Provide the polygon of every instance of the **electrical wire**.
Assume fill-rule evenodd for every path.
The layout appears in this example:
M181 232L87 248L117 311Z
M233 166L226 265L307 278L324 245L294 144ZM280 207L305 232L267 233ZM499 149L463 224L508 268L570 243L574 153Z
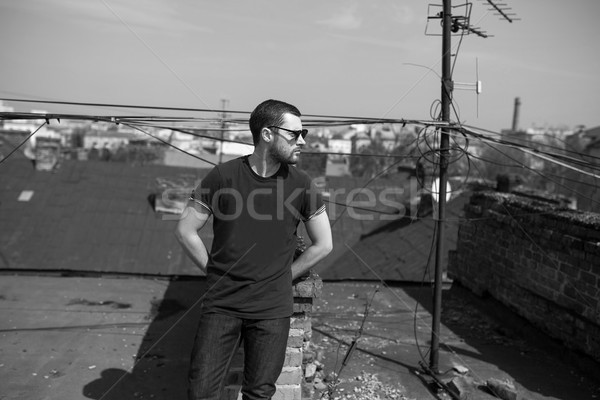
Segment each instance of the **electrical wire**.
M574 170L583 174L591 176L595 178L600 178L600 177L592 172L588 172L568 164L560 160L564 159L564 156L558 155L554 153L537 151L532 148L521 146L515 146L513 142L500 141L484 137L480 135L473 135L479 140L487 145L489 145L493 143L519 150L523 152L540 158L566 168ZM576 160L578 165L590 168L592 171L600 169L600 167L592 163L586 162L583 160ZM522 165L525 168L539 174L540 172L530 168L528 166ZM560 158L558 160L554 158Z
M363 207L357 206L352 205L347 203L342 203L329 200L325 199L322 200L325 202L331 204L339 205L344 207L348 207L353 209L358 210L366 211L379 214L388 215L397 215L400 213L396 212L392 212Z
M35 103L51 105L63 105L85 107L93 107L134 109L149 110L176 111L198 113L216 113L221 114L225 111L221 109L201 108L174 107L143 105L139 105L108 103L78 102L56 101L30 99L0 98L0 101L13 102ZM356 124L393 123L399 123L403 124L410 123L434 123L434 121L411 120L386 118L377 118L350 116L305 114L302 119L309 124L313 124L317 125L330 123L347 125ZM247 123L247 119L242 120L236 119L212 118L213 121L222 121ZM231 110L225 110L229 114L250 115L251 111ZM143 118L139 116L132 116L129 118ZM23 115L28 113L13 113ZM39 116L44 114L34 114ZM90 116L90 118L95 118L95 116ZM11 113L2 113L6 115Z
M576 159L555 153L544 151L540 151L534 148L527 146L516 144L512 142L488 137L467 129L458 127L452 131L459 131L463 134L470 136L484 143L492 143L512 148L564 167L575 170L581 173L592 176L596 178L600 178L600 176L593 173L582 170L574 166L564 163L569 161L592 170L600 170L600 166L584 160Z
M526 237L531 242L533 246L537 247L540 252L545 255L548 260L553 263L557 268L556 260L546 254L544 250L531 236L523 226L523 224L515 217L527 217L533 215L549 215L553 213L551 212L528 213L520 214L514 214L508 209L504 203L500 203L502 207L515 223ZM576 286L568 281L564 283L569 285L577 292L582 295L581 298L588 303L589 307L593 307L593 304L589 303L585 296Z
M207 163L213 165L213 166L218 164L215 163L188 152L168 142L149 133L138 127L125 124L123 125L128 126L141 132L147 135L164 144L176 149L177 150L187 155L195 158L199 160Z
M360 189L355 195L356 196L363 190L372 182L377 178L382 175L401 162L403 160L399 160L386 167L376 174L363 185ZM345 207L342 211L342 213L335 219L331 225L332 228L341 218L344 214L348 208L349 207ZM350 201L350 202L354 201L354 196Z
M498 152L497 146L507 146L513 148L517 148L526 153L532 155L537 156L562 167L568 168L568 166L558 160L569 162L596 170L600 168L586 161L569 158L565 155L555 154L551 154L534 149L529 146L521 146L515 143L511 143L507 141L499 141L486 138L490 142L484 143ZM213 112L219 113L223 110L205 109L197 109L143 106L111 105L106 105L95 103L75 103L65 102L45 101L41 103L51 104L72 105L102 107L110 107L163 110L178 111ZM188 152L170 143L151 134L140 127L143 124L147 123L142 119L135 117L117 117L122 121L129 119L131 121L121 123L126 126L139 131L175 149L202 161L215 165L216 164ZM317 123L324 124L316 126L340 126L345 125L352 121L352 123L379 123L390 120L381 120L377 121L360 117L348 117L330 116L327 118L336 119L340 121L324 121L314 120L313 123ZM449 149L443 149L458 154L458 158L452 160L450 164L459 160L465 156L468 163L467 171L471 171L471 162L470 157L478 158L484 162L484 158L479 158L469 153L467 149L468 145L464 148L459 145L455 142L456 146L453 146ZM425 159L435 164L435 160L428 159L428 155L439 153L440 149L430 145L425 138L425 143L429 150L421 153L417 160ZM376 290L370 302L367 303L364 318L352 344L354 346L361 335L363 327L367 317L369 308L377 291ZM5 161L47 123L46 122L33 132L20 144L11 151L8 156L0 160L0 164ZM395 158L400 157L403 159L408 157L379 154L365 154L345 153L342 155L369 157L384 157ZM224 139L214 138L204 135L196 135L190 132L185 132L181 129L177 131L199 137L225 142L248 144L244 142ZM181 119L183 118L171 119L164 118L161 120L155 119L154 122L196 122L200 119ZM424 277L428 270L433 250L433 244L437 235L436 227L434 224L434 232L432 244L426 266ZM460 51L464 33L464 29L461 34L459 44L457 48L452 69L452 75L457 60L458 52ZM439 103L433 103L430 111L433 119L437 119L432 114L437 114ZM453 110L457 120L460 120L459 114L456 109L454 100L449 96ZM416 335L416 319L417 309L415 309L415 340L422 358L423 358ZM344 361L351 356L352 346L351 345ZM215 122L224 120L212 119L202 119L203 122L211 121ZM90 120L102 120L102 117L90 117ZM247 113L242 111L232 111L228 110L228 113ZM6 101L25 101L27 100L7 99L3 99ZM473 137L473 132L461 131L465 135L469 134ZM322 118L322 116L310 115L306 117ZM388 168L374 176L377 177L384 173ZM547 148L558 150L560 149L548 145ZM586 172L575 168L571 168L580 173ZM527 168L524 164L520 163L516 165ZM230 122L239 122L240 120L231 119ZM595 174L588 173L588 175L598 178ZM545 173L539 175L545 177L550 174ZM341 373L345 363L343 363L339 373ZM319 153L322 154L341 154L339 153ZM309 154L318 154L314 152L305 152ZM374 179L372 179L362 188L364 188ZM369 211L378 212L377 210L367 209ZM346 208L351 206L347 204L343 204ZM529 168L533 173L538 171ZM403 120L394 120L401 123ZM4 115L0 119L6 119ZM576 155L581 153L573 152ZM389 167L394 167L395 163ZM174 130L178 129L168 128ZM426 131L424 135L426 138Z
M584 171L564 162L571 163L593 171L598 170L599 166L586 160L577 159L553 152L541 151L514 142L483 135L474 131L472 127L467 128L463 125L454 125L450 124L444 125L433 125L426 121L419 121L424 127L417 137L417 141L422 138L429 149L426 153L421 152L421 156L433 163L438 162L434 159L427 158L427 154L436 154L440 149L435 148L428 140L427 132L435 126L436 130L443 126L451 126L450 132L451 138L459 134L465 137L473 136L480 141L486 141L515 148L565 168L573 169L579 173L583 173L598 178L595 174ZM48 123L49 119L79 119L97 122L114 123L119 124L128 121L127 125L132 129L138 124L159 129L171 129L175 131L212 140L251 145L243 141L217 138L206 135L199 134L193 130L154 124L150 123L163 118L153 116L145 118L126 116L104 116L61 114L13 113L0 113L1 119L45 119ZM409 154L403 155L356 153L342 153L342 155L361 157L383 157L395 159L399 157L414 158ZM198 118L171 118L170 121L198 121ZM457 149L463 155L467 153L459 149L460 145L451 146L450 154L454 154ZM204 158L181 150L195 158L207 162ZM161 139L153 137L167 145L177 149L177 147ZM562 185L566 190L573 191L569 186ZM304 151L308 154L316 154L319 152ZM145 135L150 133L144 130ZM333 154L329 152L320 154ZM456 145L456 139L452 139ZM481 130L488 132L492 131Z
M0 164L1 164L8 160L15 152L32 138L41 128L47 124L47 122L45 122L41 125L24 139L23 141L9 152L9 154L0 159Z
M367 319L375 296L379 291L379 286L377 286L374 291L370 299L367 298L365 309L361 323L357 331L356 331L353 339L349 345L341 365L337 373L335 373L335 378L333 382L328 385L328 390L322 393L328 393L328 399L333 399L336 389L340 382L339 378L347 365L353 353L356 349L358 345L358 340L361 338L365 323ZM339 343L336 358L336 368L338 361L339 351L341 347L341 343ZM323 399L323 394L321 396Z
M221 113L224 111L218 109L198 108L176 107L155 106L143 105L130 105L126 104L104 103L82 102L53 101L45 100L26 99L4 98L0 98L0 101L13 102L35 103L57 105L81 106L84 107L108 107L115 108L138 109L172 111L204 112L209 113ZM228 113L239 114L249 114L249 112L243 111L227 110Z
M202 158L181 149L164 140L159 138L143 129L134 122L133 123L123 122L122 120L118 122L126 126L139 131L159 141L164 144L172 147L184 153L200 160L214 165L214 164ZM434 154L441 149L435 147L428 139L428 130L427 128L420 131L415 141L422 140L426 147L426 151L422 151L418 145L417 147L421 153L419 159L428 157L428 154ZM484 141L489 146L497 150L496 146L499 145L513 147L517 146L515 144L507 141L487 138L483 138L478 135L473 135L477 138ZM357 340L362 332L362 328L367 317L368 313L366 312L359 330L344 359L340 373L342 372L343 368L347 363L352 353L352 348L356 346ZM459 152L459 159L465 156L470 164L469 152L467 150L466 145L464 148L459 145L453 137L455 145L451 146L451 150ZM414 313L415 323L415 341L421 357L423 360L427 353L424 356L421 350L416 333L416 316L418 309L419 303L417 302ZM38 129L28 136L29 137L13 150L9 156L17 150L42 127L47 123L43 123ZM430 250L424 273L424 277L428 273L433 251L431 248ZM376 174L374 178L379 176L397 163L393 163L392 165L384 169L380 173ZM432 241L432 248L437 236L438 235L434 227L434 233ZM463 138L470 132L464 130L460 131L454 131L461 133ZM371 154L370 157L379 157L384 155L375 155ZM344 204L345 210L351 205ZM542 152L541 154L547 155L549 158L548 152ZM436 164L435 159L428 159ZM373 179L371 179L363 188L367 186ZM220 140L217 138L209 138L213 140ZM436 128L433 133L435 133L439 128ZM517 164L523 167L526 167L522 164ZM8 157L7 157L1 161L5 161ZM551 154L551 156L556 156L555 154ZM113 118L111 122L115 122ZM367 210L370 211L377 211L375 210ZM589 164L583 164L587 166Z
M149 127L168 129L168 126L153 124L151 122L195 122L200 121L205 122L209 119L183 118L150 117L142 118L138 116L105 116L62 114L6 113L1 113L0 117L4 120L11 119L58 119L80 119L101 122L122 124L142 132L161 142L200 160L209 163L207 160L185 151L153 135L137 126L143 124ZM540 156L549 161L566 168L572 167L555 159L567 161L595 170L600 167L585 160L576 159L552 152L542 151L515 142L483 135L474 131L483 129L462 125L452 126L450 132L454 135L458 132L464 136L471 136L489 145L493 143L518 149L536 156ZM421 153L419 158L424 158L431 162L436 163L435 159L428 158L426 154L436 154L440 149L434 147L427 139L428 130L435 126L436 130L449 124L439 124L433 125L427 121L417 121L425 126L417 137L418 141L421 137L429 150ZM156 108L166 110L187 110L213 112L216 110L200 109L187 109L167 107L134 106L120 105L109 105L94 103L49 102L51 103L85 105L126 107L137 108ZM380 157L397 158L402 156L387 154L343 153L343 155L362 157ZM217 141L222 139L199 134L186 129L169 127L176 131ZM10 155L24 144L26 140L1 161L6 161ZM245 144L249 143L233 140L223 139L223 141ZM461 150L459 146L453 146L453 150ZM518 162L515 166L527 167ZM575 168L576 172L585 173L585 172ZM361 122L366 122L366 118L360 118ZM463 151L463 155L468 154L467 150ZM318 152L306 152L310 154L315 154ZM471 153L471 157L478 158ZM375 178L381 175L376 173ZM546 146L550 148L557 148L552 146ZM378 124L383 120L377 120ZM598 176L591 174L594 178ZM406 158L411 157L405 154ZM540 174L544 178L548 177Z
M460 120L460 116L456 109L455 104L451 95L448 90L443 83L442 85L442 89L450 100L450 104L453 110L457 120ZM537 155L548 161L560 164L564 167L568 167L566 165L557 160L558 159L563 158L563 156L555 154L548 156L546 153L546 156ZM414 326L415 330L415 341L420 355L423 360L424 358L422 352L421 352L416 333L416 314L418 307L418 301L416 307L414 314L415 316ZM437 115L439 103L436 100L432 105L430 112L432 118L436 118L435 112ZM535 152L539 152L539 149L533 150L527 150L519 146L522 151L530 154L534 154ZM463 155L467 155L467 161L470 165L470 161L466 147L463 149L459 149L463 151ZM589 165L583 161L576 160L570 159L571 162L579 163ZM432 242L432 248L429 255L428 266L433 250L433 240ZM505 142L502 144L510 146L516 146L513 144L509 144ZM434 153L438 154L441 149L435 149ZM461 34L461 38L460 42L461 44L464 32ZM582 173L586 172L581 170L575 169ZM463 136L467 137L466 135L463 131ZM453 63L452 72L454 69L454 65ZM457 63L455 57L454 63ZM547 146L547 148L552 148L551 146ZM430 152L434 150L430 148ZM469 166L468 171L471 171ZM424 158L425 156L423 153L422 155ZM448 149L449 152L452 149ZM434 237L436 236L434 233ZM460 49L460 43L459 46Z
M547 179L552 182L562 187L570 190L574 193L583 198L585 198L595 203L600 204L600 201L595 200L591 197L587 197L586 195L559 182L555 180L547 178L545 174L541 172L522 163L521 164L522 167L542 177ZM491 148L495 150L505 156L516 162L519 162L506 153L493 146L488 144Z
M481 161L487 164L491 164L508 168L517 168L522 169L524 164L508 164L497 162L491 159L480 156L474 155L476 154L469 153L467 158L473 158ZM564 175L560 175L552 173L545 171L543 176L550 176L562 179L571 182L579 184L586 186L594 187L594 188L599 186L595 183L591 183L566 177Z
M518 136L510 136L511 140L501 139L503 135L496 132L468 125L460 125L459 129L464 130L475 136L483 137L491 141L495 140L499 143L504 144L509 144L517 146L521 146L531 148L533 144L549 147L556 150L566 152L564 153L573 154L579 156L584 156L593 160L600 161L600 157L584 154L574 149L573 150L569 150L555 146L551 146L529 140L519 138ZM576 162L582 160L570 157L569 160ZM484 134L495 135L500 138L493 138L489 136L484 136ZM568 143L557 138L554 138L568 145ZM515 143L522 140L525 144ZM556 155L557 157L562 155L556 153L551 153Z
M580 198L584 198L594 203L600 203L600 202L580 192L579 191L553 179L549 178L549 174L530 167L524 163L515 159L505 152L500 150L497 146L492 145L493 142L503 146L513 147L513 143L506 143L501 141L491 140L492 144L485 141L482 142L507 158L515 162L517 164L501 164L491 160L487 160L469 153L467 153L469 157L483 160L490 163L507 167L525 169L569 191L569 192L577 194ZM565 168L573 169L578 172L584 173L597 178L596 174L588 173L586 172L574 167L566 165L562 162L549 159L547 155L541 157ZM571 181L579 183L579 181L571 180ZM519 149L524 151L526 149Z

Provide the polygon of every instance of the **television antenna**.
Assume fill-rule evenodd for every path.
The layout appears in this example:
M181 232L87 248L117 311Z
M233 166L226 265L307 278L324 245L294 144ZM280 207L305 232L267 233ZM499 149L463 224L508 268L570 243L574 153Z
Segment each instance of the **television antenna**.
M480 28L470 24L471 17L472 3L468 2L464 2L466 3L451 7L452 12L451 17L450 35L464 35L473 34L485 38L492 36ZM444 16L443 5L433 4L429 4L427 22L425 34L428 36L443 36L443 20ZM436 24L429 25L429 21L440 20L439 26Z
M468 83L454 82L453 86L454 90L474 90L477 96L477 109L476 107L477 118L479 115L479 96L482 92L482 83L479 79L478 62L478 58L476 58L476 79L474 83Z
M442 262L444 250L447 186L448 178L448 169L450 145L450 127L446 126L441 128L439 157L438 216L436 223L437 230L436 245L433 314L430 360L429 365L424 371L429 374L437 381L439 362L439 345L441 316L442 284L443 277ZM454 87L451 74L451 35L456 34L475 34L484 38L490 37L487 33L479 28L471 25L470 18L472 3L467 2L461 5L453 7L450 0L444 0L442 5L430 5L429 10L442 10L432 14L428 13L428 28L430 20L440 20L442 40L441 106L441 120L450 124L450 109L452 94ZM511 23L515 20L506 5L492 0L485 0L487 4L491 6L495 12ZM482 89L477 75L476 92ZM454 10L462 10L462 13L454 15Z
M511 23L514 21L520 20L520 18L516 18L512 17L517 14L509 11L513 10L509 6L508 8L506 3L502 3L491 0L480 0L483 2L489 4L490 8L487 9L490 11L495 11L494 15L499 15L504 19Z

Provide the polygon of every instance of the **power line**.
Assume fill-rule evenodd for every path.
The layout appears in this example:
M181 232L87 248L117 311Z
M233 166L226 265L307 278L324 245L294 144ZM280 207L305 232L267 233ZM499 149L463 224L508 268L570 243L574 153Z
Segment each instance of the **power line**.
M9 154L1 159L0 160L0 164L1 164L7 160L21 147L35 135L41 128L47 124L47 122L45 122L41 125L24 139L22 142L9 152Z
M50 120L72 119L119 124L126 124L131 127L136 125L164 129L169 129L194 136L216 141L221 140L239 144L252 145L251 143L237 140L221 139L198 133L194 130L208 131L213 129L209 127L195 128L181 128L153 123L159 121L180 121L188 123L199 121L194 118L166 118L158 116L141 117L123 116L102 116L71 114L8 113L4 112L0 114L2 120L13 119L23 119L36 120L45 119L48 124ZM545 160L593 177L599 177L595 174L573 167L577 165L594 171L600 169L598 165L586 160L554 152L544 151L532 147L533 142L523 144L512 141L485 136L474 131L474 129L495 134L495 132L469 126L452 124L438 124L432 125L431 121L415 120L415 124L420 124L426 127L450 127L449 131L453 136L457 132L464 136L474 137L481 141L485 141L515 148ZM381 157L394 159L399 157L410 158L417 158L411 155L373 154L358 152L346 153L304 151L308 154L327 154L358 157ZM429 146L431 154L439 150ZM584 155L570 150L570 154ZM427 135L421 135L425 138L424 142L427 143ZM585 157L587 158L598 159L597 157ZM549 148L560 149L553 146ZM203 118L201 122L207 122Z
M203 161L212 165L218 165L215 163L188 152L172 144L145 131L138 127L131 125L123 124L137 130L147 135L164 144L176 149L177 150L187 155L195 158L199 160Z

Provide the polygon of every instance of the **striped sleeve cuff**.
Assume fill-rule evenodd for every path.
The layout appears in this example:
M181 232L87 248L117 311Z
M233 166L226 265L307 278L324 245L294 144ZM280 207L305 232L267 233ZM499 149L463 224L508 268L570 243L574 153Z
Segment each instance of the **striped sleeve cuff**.
M195 203L200 205L208 210L211 214L213 213L212 209L209 205L202 201L195 198L195 193L193 190L192 193L189 198L189 201L191 201Z
M322 213L326 210L326 207L324 203L321 207L307 218L304 220L307 221L318 215Z

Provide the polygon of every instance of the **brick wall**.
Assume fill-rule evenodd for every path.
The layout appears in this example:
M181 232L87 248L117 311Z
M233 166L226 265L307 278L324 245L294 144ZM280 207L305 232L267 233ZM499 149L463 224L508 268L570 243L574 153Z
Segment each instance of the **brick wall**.
M600 215L561 208L542 202L507 193L487 192L475 192L465 207L465 219L460 224L456 250L451 252L448 270L449 276L479 295L488 294L506 305L552 337L561 340L567 347L585 353L600 362Z
M303 361L303 353L310 343L311 333L311 315L313 300L321 295L322 287L322 281L318 275L312 273L307 277L302 279L294 285L294 313L291 320L291 324L283 370L276 384L277 390L272 400L302 400L302 384L304 380ZM225 393L221 396L223 400L242 399L240 391L243 375L243 350L240 348L233 361L226 379Z

